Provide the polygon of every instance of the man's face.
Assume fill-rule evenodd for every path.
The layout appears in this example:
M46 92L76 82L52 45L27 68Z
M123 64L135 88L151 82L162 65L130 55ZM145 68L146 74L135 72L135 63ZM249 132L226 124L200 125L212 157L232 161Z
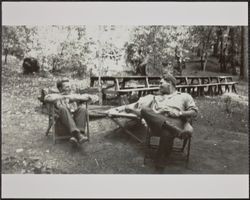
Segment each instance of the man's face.
M163 94L170 94L171 92L172 82L170 81L166 81L166 80L162 78L160 81L160 92Z
M68 82L63 82L62 85L62 93L67 94L69 94L71 92L70 83Z

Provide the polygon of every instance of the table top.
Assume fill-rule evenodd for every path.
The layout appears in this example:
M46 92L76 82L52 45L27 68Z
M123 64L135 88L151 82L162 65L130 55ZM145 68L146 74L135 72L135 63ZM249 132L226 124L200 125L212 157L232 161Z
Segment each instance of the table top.
M145 78L154 79L158 79L162 77L160 76L103 76L99 77L103 80L107 79L106 80L123 79L147 79ZM175 76L175 78L179 79L184 78L232 78L232 76ZM97 80L100 78L97 76L91 76L91 79Z

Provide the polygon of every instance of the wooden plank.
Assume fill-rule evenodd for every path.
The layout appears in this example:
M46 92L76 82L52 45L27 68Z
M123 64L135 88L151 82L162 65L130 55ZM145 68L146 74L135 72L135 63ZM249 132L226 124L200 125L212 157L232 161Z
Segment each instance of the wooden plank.
M120 89L119 82L119 81L116 77L115 82L115 87L116 91Z
M147 82L145 84L146 88L149 88L149 80L147 76L145 81Z
M150 88L139 88L127 89L123 89L117 90L117 93L125 93L139 91L155 91L159 90L159 87L152 87Z

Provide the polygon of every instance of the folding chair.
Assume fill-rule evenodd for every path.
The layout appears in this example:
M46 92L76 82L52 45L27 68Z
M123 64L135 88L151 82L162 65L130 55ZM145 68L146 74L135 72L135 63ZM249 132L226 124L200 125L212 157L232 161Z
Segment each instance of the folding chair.
M131 120L140 121L141 119L137 116L134 114L130 113L126 113L124 110L125 106L119 106L115 108L112 108L104 112L100 112L98 113L105 114L106 117L110 119L118 125L122 130L133 138L140 143L143 143L144 141L136 136L135 134L130 131L120 122L119 123L119 118L129 119Z
M48 123L48 127L45 134L48 136L50 131L51 130L52 130L53 144L57 144L56 143L57 140L68 139L72 136L65 130L67 130L64 126L58 119L58 117L55 112L55 106L53 102L46 102L46 104L48 112L48 116L49 120ZM84 101L86 110L86 116L87 114L86 121L86 129L87 141L91 140L90 139L89 128L89 120L88 105L88 101Z
M157 150L159 146L159 140L159 136L154 136L151 131L149 127L147 127L146 136L144 141L136 136L123 125L119 122L117 118L124 118L136 120L140 123L142 123L142 119L133 114L124 112L124 106L118 106L120 107L113 108L101 113L106 115L106 117L107 117L113 121L120 127L124 130L123 131L131 136L140 143L144 144L146 148L144 158L144 164L146 164L147 159L151 159L150 152L152 149ZM172 152L176 152L185 153L186 161L186 166L188 163L190 154L191 142L191 135L184 139L178 138L178 139L182 141L182 145L180 146L173 146ZM152 143L151 144L153 138L154 139L156 140ZM192 121L189 123L192 124ZM186 154L185 152L186 149Z
M145 146L146 148L144 158L144 164L146 164L148 159L152 160L153 159L155 155L153 157L152 154L152 150L156 151L154 152L156 153L159 147L160 136L155 136L152 132L148 126L145 141ZM191 141L192 135L190 135L185 138L182 139L177 137L174 139L174 142L172 150L172 152L176 152L181 153L185 155L185 159L186 167L188 164L190 155ZM177 146L176 141L175 139L179 140L181 140L182 144L183 145L178 145ZM192 125L192 121L190 124Z

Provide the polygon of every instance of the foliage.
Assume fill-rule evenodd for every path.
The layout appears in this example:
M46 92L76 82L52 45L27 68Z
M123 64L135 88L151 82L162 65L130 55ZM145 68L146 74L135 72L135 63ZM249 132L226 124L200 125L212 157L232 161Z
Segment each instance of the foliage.
M13 55L20 59L22 59L27 52L32 48L32 34L33 36L35 34L35 30L32 28L28 28L25 26L3 26L2 29L2 52L6 57L7 60L7 55Z
M162 71L162 63L166 61L170 61L176 65L175 54L175 49L177 46L183 50L189 49L189 41L188 43L189 34L186 27L182 26L174 27L176 26L139 26L134 28L132 40L130 44L126 44L127 49L126 52L126 62L130 64L135 70L137 63L138 52L137 54L136 52L138 48L144 56L146 53L151 51L150 56L149 66L151 74L160 74ZM168 70L172 71L174 68Z
M89 26L52 26L2 26L2 52L7 63L7 55L13 55L21 59L25 57L30 56L37 58L43 71L60 72L72 72L72 75L81 77L87 74L91 71L96 75L106 75L110 74L112 70L122 71L127 71L131 70L136 73L139 63L149 54L148 67L148 75L158 75L162 73L164 67L162 64L167 61L171 61L173 64L172 68L166 70L172 71L178 64L176 57L176 48L180 51L183 56L182 60L196 50L201 59L207 60L209 56L215 56L221 63L221 71L227 72L231 71L227 64L229 64L235 74L235 66L240 65L241 47L241 31L240 27L219 26L141 26L129 27L129 32L123 32L122 26L94 26L96 36L88 35ZM129 39L121 40L122 35L130 35ZM205 63L202 69L205 70Z
M197 49L197 56L201 56L201 59L207 60L208 56L214 56L218 58L220 63L221 63L221 67L220 72L231 72L234 76L236 73L236 65L239 65L240 61L240 57L239 55L241 44L241 30L239 26L236 27L232 26L190 26L189 30L191 38L191 43L195 44L195 48ZM205 70L205 66L203 66L202 70ZM228 64L231 64L229 69Z

